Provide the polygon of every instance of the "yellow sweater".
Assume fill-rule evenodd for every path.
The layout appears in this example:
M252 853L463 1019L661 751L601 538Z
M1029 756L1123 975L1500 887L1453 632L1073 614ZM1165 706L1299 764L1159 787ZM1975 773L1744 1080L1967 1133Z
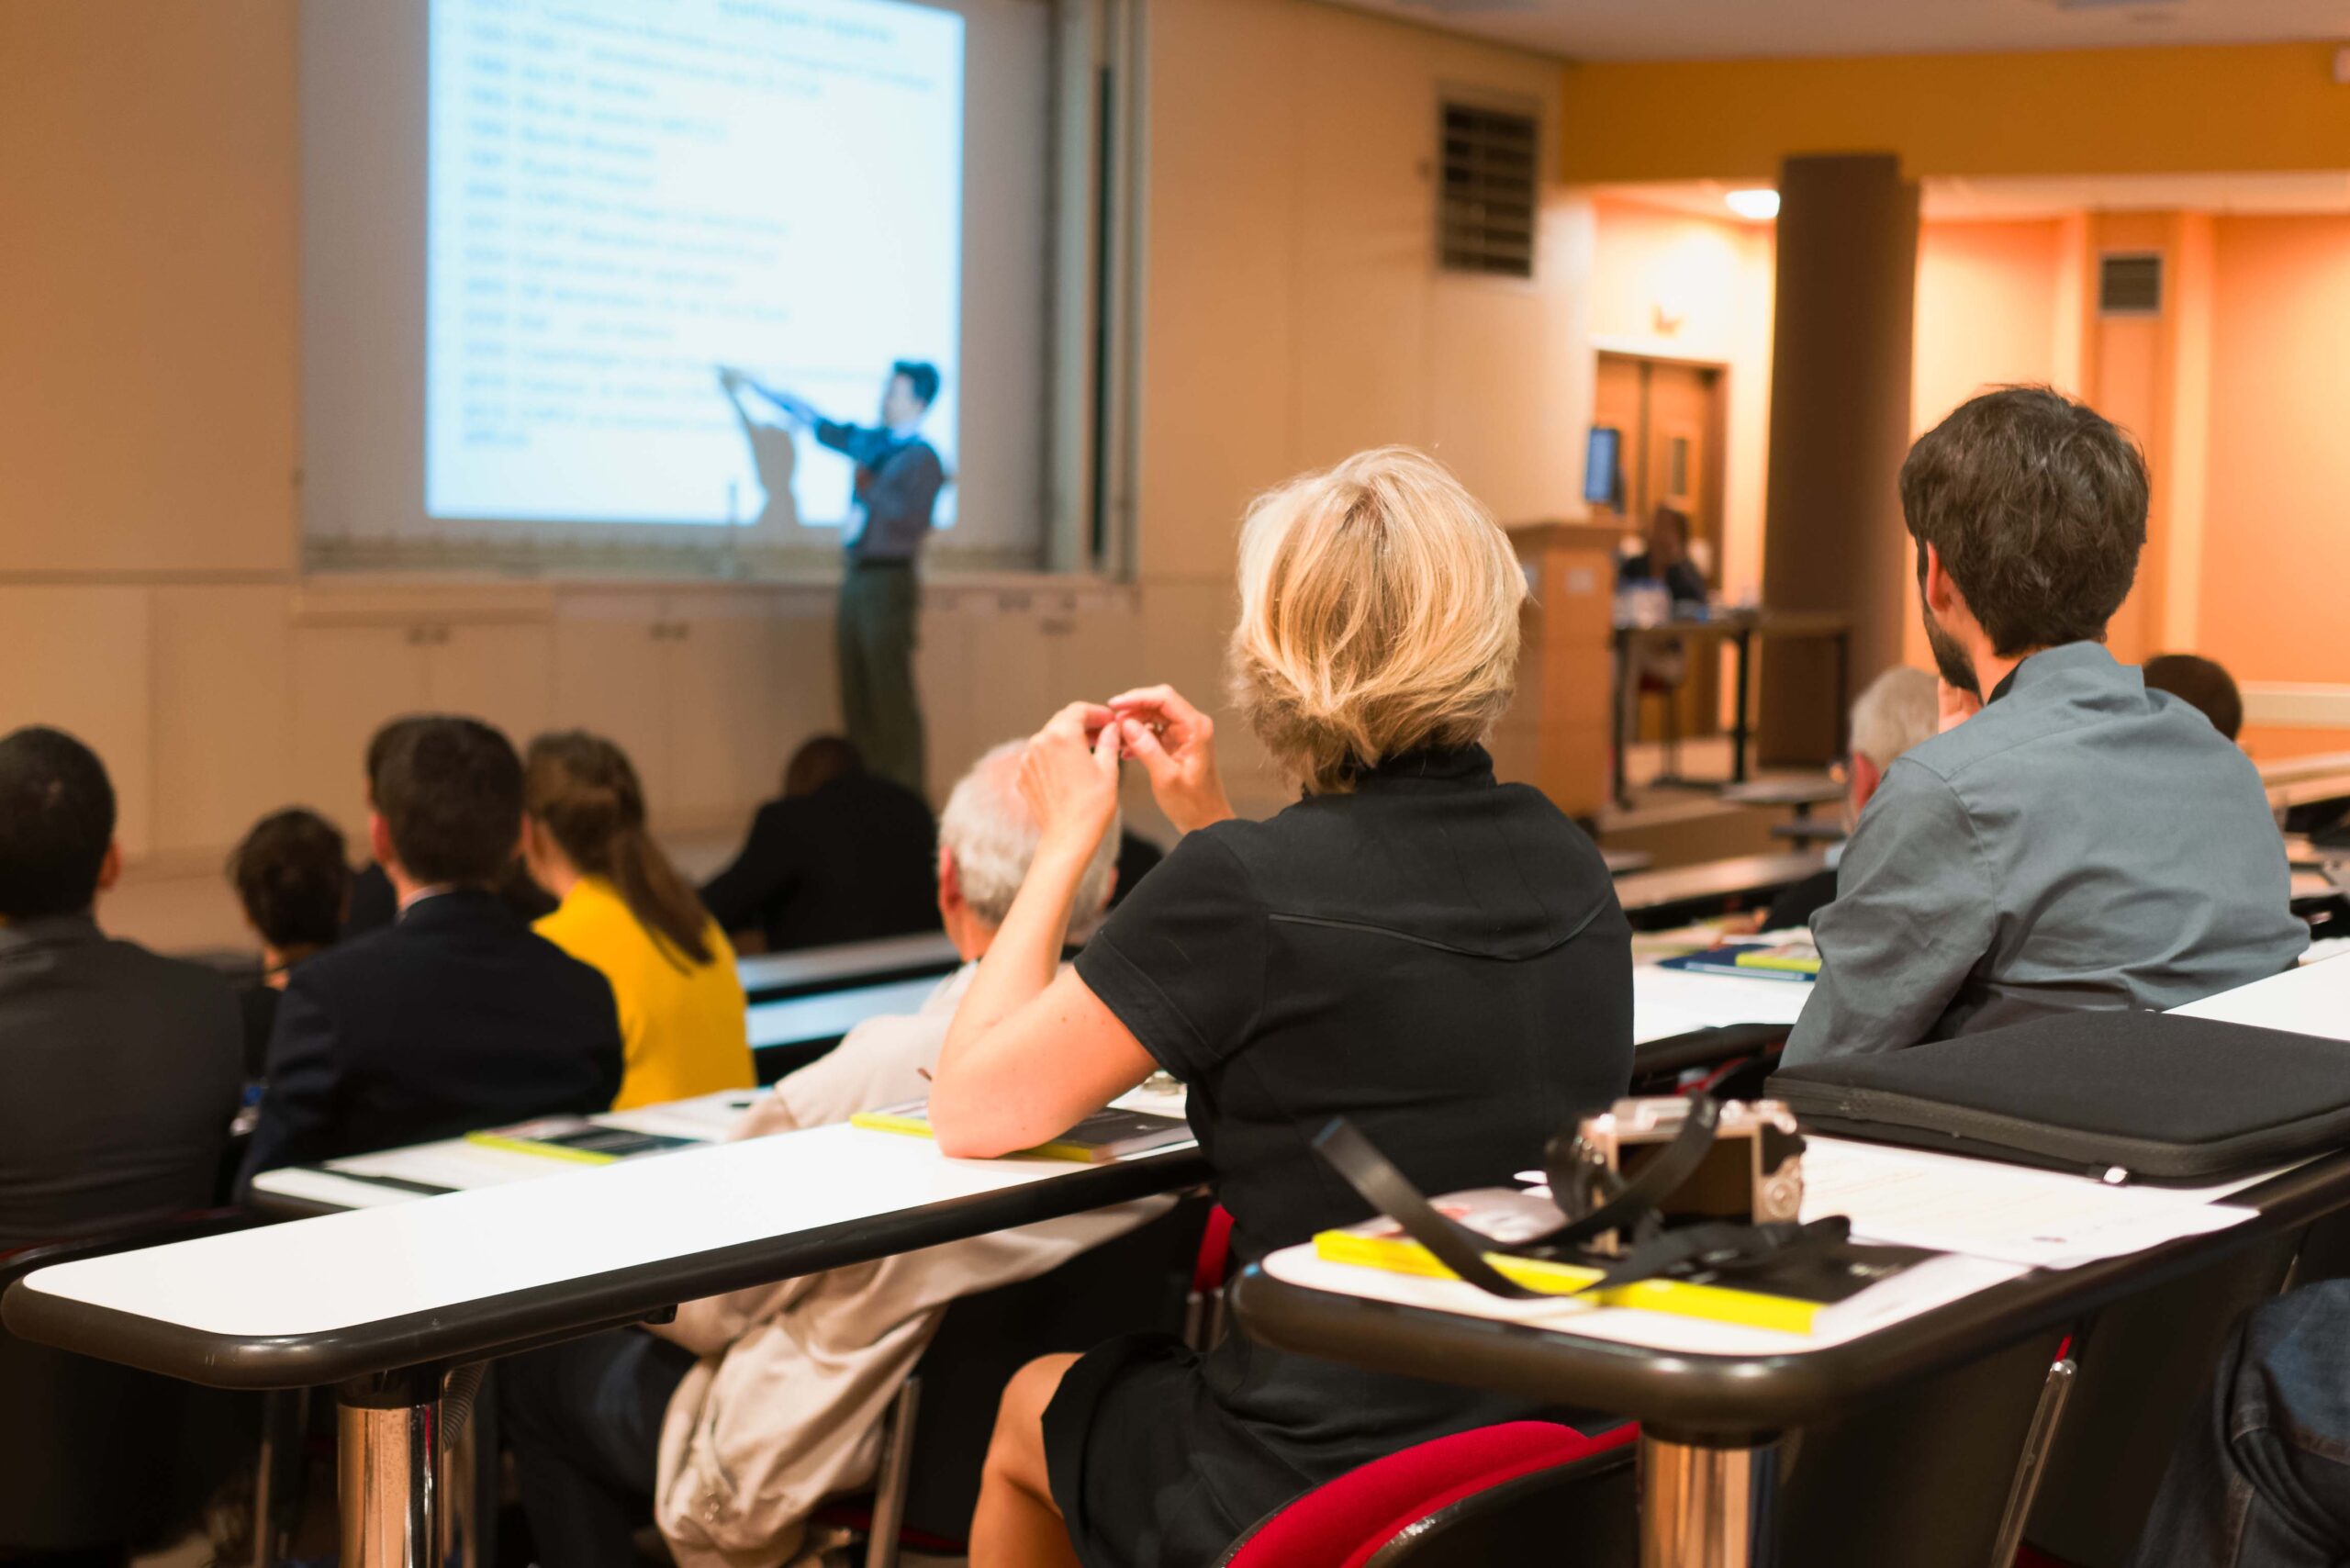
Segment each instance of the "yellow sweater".
M713 961L696 967L641 924L610 883L598 877L580 879L554 912L536 923L536 932L606 976L615 994L625 1053L624 1079L613 1109L658 1103L704 1093L754 1086L755 1078L747 1036L745 996L736 970L734 952L714 921L704 931Z

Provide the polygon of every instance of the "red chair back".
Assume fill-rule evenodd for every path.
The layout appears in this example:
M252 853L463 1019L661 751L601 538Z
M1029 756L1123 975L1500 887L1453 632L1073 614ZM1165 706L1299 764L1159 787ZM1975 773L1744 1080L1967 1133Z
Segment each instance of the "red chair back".
M1594 1438L1551 1423L1527 1421L1490 1427L1422 1443L1364 1465L1300 1497L1261 1523L1226 1555L1220 1568L1360 1568L1410 1527L1481 1493L1533 1473L1618 1450L1635 1440L1638 1428L1628 1425Z

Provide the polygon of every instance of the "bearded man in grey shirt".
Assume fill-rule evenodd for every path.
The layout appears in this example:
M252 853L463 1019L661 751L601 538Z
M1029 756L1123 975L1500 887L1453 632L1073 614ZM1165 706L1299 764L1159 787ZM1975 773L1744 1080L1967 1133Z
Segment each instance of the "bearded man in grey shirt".
M1899 1048L2073 1009L2165 1009L2288 969L2308 945L2308 929L2289 910L2289 870L2254 766L2194 708L2145 684L2103 645L2108 622L2128 595L2145 538L2148 474L2135 442L2090 409L2042 387L2011 387L1975 398L1916 443L1900 475L1904 518L1917 545L1926 627L1943 684L1944 730L1896 760L1861 817L1839 868L1838 897L1812 920L1823 969L1785 1050L1785 1063Z

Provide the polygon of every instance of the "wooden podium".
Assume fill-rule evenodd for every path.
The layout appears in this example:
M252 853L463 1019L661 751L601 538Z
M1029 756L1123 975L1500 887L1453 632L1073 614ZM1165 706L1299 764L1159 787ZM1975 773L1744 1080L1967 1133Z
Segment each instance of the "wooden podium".
M1492 738L1497 773L1505 780L1532 783L1570 816L1594 820L1607 801L1612 738L1609 734L1613 674L1611 645L1617 544L1622 532L1614 526L1574 522L1539 522L1510 526L1507 531L1533 595L1525 610L1516 697Z

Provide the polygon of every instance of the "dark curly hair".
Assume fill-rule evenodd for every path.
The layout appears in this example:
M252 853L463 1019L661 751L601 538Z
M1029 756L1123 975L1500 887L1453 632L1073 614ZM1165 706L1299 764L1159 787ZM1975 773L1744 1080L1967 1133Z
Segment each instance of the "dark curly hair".
M231 854L226 869L246 916L267 943L280 950L324 947L336 942L347 912L352 878L342 834L318 813L299 807L276 811L257 822Z
M1999 655L2103 637L2109 622L2130 591L2146 536L2149 483L2144 457L2132 437L2091 409L2044 386L2008 386L1983 394L1964 404L1917 442L1902 467L1899 485L1905 521L1919 548L1919 573L1924 579L1926 545L1931 544Z

